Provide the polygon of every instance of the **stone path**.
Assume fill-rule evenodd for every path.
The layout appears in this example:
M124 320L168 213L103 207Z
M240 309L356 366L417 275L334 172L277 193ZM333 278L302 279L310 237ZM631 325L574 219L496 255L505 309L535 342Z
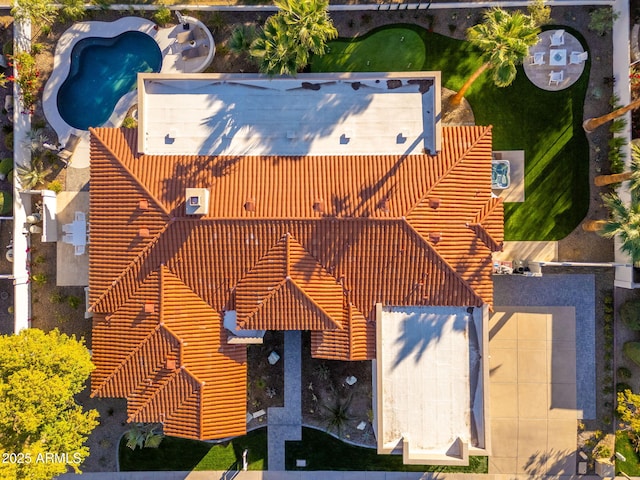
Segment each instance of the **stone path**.
M302 439L301 394L301 357L302 343L300 331L286 331L284 335L284 376L285 380L284 407L273 407L268 409L268 470L285 471L285 441L298 441Z

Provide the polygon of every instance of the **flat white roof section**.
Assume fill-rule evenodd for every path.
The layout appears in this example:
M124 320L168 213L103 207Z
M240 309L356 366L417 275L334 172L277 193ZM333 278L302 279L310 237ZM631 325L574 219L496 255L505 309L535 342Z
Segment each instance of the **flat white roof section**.
M429 153L436 154L440 149L440 72L409 72L405 73L367 73L301 74L297 77L270 77L254 74L138 74L139 151L151 155L274 155L283 156L370 155L399 155Z
M468 452L479 454L485 443L484 420L483 381L484 371L481 360L483 348L483 308L451 307L379 307L377 323L376 396L376 414L378 453L403 453L404 463L455 465L468 465Z

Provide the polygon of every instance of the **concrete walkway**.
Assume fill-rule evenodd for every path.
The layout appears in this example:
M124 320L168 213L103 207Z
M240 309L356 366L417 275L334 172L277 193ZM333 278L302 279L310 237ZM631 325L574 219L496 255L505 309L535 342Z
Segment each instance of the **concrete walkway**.
M285 471L285 441L301 441L302 426L301 407L301 356L302 344L300 331L286 331L284 335L284 375L285 381L284 390L284 407L273 407L268 409L268 470Z

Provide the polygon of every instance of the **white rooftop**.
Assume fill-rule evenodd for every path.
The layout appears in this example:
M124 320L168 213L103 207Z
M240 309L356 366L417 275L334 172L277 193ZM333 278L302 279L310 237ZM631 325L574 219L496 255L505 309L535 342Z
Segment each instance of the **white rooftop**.
M383 154L398 155L430 152L435 154L440 148L440 72L410 72L397 74L377 73L302 74L297 77L268 77L251 74L194 74L190 75L156 74L140 74L138 82L139 126L139 150L145 154L182 155L357 155Z
M460 443L471 446L476 436L484 437L483 432L472 431L482 426L482 421L474 423L472 407L478 384L482 388L478 380L478 339L473 317L465 307L386 307L382 309L378 327L377 376L377 432L379 449L389 453L401 453L404 444L416 456L432 454L432 458L445 457L452 454ZM478 309L476 316L482 317L482 310Z

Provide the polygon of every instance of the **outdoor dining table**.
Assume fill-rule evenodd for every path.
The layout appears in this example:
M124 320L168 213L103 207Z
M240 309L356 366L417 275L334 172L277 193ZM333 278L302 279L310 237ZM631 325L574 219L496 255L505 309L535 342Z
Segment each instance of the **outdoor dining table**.
M573 63L569 62L571 53L576 52L581 53L585 51L579 40L568 32L564 31L564 45L551 45L551 38L556 30L545 30L538 35L538 42L529 49L529 53L532 57L536 54L542 54L544 63L538 64L525 59L523 65L525 74L532 83L543 90L554 91L566 89L578 80L584 71L585 62ZM559 72L563 72L561 82L549 82L551 72Z

